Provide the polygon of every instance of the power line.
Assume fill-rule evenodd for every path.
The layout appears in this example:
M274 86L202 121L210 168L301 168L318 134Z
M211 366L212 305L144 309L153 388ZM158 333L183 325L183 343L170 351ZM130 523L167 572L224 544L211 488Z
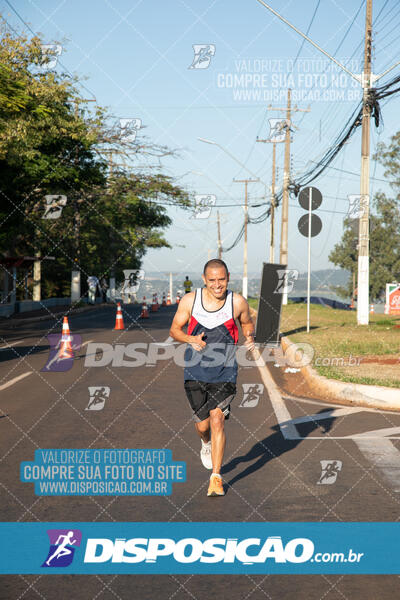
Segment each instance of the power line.
M25 26L34 36L38 37L37 34L30 26L22 17L19 13L14 7L9 0L5 0L5 1L9 6L15 14ZM79 80L78 84L90 94L92 95L96 101L96 97L94 93L90 90L81 82ZM58 63L63 67L64 71L70 75L72 79L74 76L64 64L59 60L57 60L57 64Z
M306 33L306 35L308 35L315 18L317 12L319 7L320 3L321 0L318 0L315 9L308 27ZM305 42L304 38L302 41L296 57L293 64L293 69L296 64Z

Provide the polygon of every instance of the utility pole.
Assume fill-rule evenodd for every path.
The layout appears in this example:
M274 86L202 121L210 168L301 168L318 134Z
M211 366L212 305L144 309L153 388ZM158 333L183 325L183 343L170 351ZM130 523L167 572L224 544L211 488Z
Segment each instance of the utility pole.
M275 235L274 231L275 211L276 204L275 199L275 186L276 164L276 144L274 141L273 146L272 171L271 187L270 212L270 243L269 262L274 264L275 260Z
M263 0L256 0L273 14L306 40L361 85L363 90L362 135L362 141L360 179L360 192L361 200L359 224L358 265L357 325L368 324L369 320L369 164L370 142L370 121L371 109L369 105L371 84L373 85L400 64L400 59L383 72L377 75L371 72L372 20L372 0L366 0L366 17L364 51L364 70L361 75L353 73L347 68L276 11Z
M269 139L261 139L257 138L256 142L272 142L273 146L272 165L272 174L270 190L270 238L269 261L270 263L274 263L275 259L275 210L276 206L275 191L276 162L276 141Z
M280 247L280 264L288 265L288 223L289 201L290 169L290 154L291 132L291 116L292 112L310 112L310 108L304 109L299 109L296 105L292 110L291 103L291 88L287 89L287 104L286 108L276 108L269 105L267 109L271 110L286 111L285 136L284 168L283 179L282 212ZM272 215L274 215L275 203L275 190L271 193L271 234L273 234L274 226L272 220ZM276 142L272 139L257 139L258 142L273 142L274 146L273 151L275 151L275 146ZM283 304L287 304L287 291L285 286L283 294ZM270 263L271 258L274 254L274 247L270 245ZM275 168L273 168L273 176L275 180ZM272 200L272 195L273 193L273 203Z
M288 222L289 200L290 167L290 139L291 97L291 91L288 87L287 98L286 120L287 120L285 136L284 168L283 179L282 211L281 228L280 251L280 264L288 265ZM283 304L287 305L287 290L285 285L283 296Z
M80 242L81 222L80 205L82 201L79 197L73 198L74 214L74 225L73 229L74 233L74 266L71 275L71 302L79 301L81 298L81 273L80 264L81 260L80 249ZM74 99L75 109L75 119L77 120L79 116L79 104L87 102L96 102L96 99L86 99L77 97ZM76 146L75 153L75 163L78 168L79 162L79 151L78 146Z
M363 92L362 133L361 158L360 193L359 241L358 256L358 275L357 318L358 324L363 325L368 325L369 321L369 182L370 160L370 123L371 107L369 101L369 93L371 85L371 65L372 43L372 0L367 0L366 7L365 35L364 46L364 68L362 80Z
M217 213L217 221L218 241L218 258L221 259L222 259L222 244L221 240L220 221L220 215L218 210Z
M248 187L248 183L253 183L260 181L258 177L257 179L249 179L239 180L233 179L233 182L245 184L245 193L244 216L244 255L243 272L243 276L242 293L243 297L247 299L248 293L248 263L247 240L247 233L248 211L248 196L247 191Z

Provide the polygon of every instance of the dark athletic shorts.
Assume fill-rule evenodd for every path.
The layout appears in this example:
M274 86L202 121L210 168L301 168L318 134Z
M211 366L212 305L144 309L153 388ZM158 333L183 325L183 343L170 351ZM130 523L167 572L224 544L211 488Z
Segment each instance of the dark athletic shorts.
M202 382L190 380L185 380L184 385L185 391L193 412L193 418L197 423L206 419L210 416L210 410L217 408L221 409L226 419L229 419L230 409L230 404L236 393L236 384L229 382L220 382L214 383Z

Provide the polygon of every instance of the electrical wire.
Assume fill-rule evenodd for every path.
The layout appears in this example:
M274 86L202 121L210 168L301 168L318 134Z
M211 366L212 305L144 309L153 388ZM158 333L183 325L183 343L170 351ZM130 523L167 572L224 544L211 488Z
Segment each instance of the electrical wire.
M15 14L25 26L33 35L37 37L37 33L31 28L29 24L25 22L25 21L22 17L14 7L9 0L5 0L5 1L9 6ZM68 73L72 79L74 77L73 75L65 65L58 59L56 64L60 64L66 73ZM84 89L90 94L91 94L94 100L96 100L95 94L90 90L81 82L79 81L79 85Z

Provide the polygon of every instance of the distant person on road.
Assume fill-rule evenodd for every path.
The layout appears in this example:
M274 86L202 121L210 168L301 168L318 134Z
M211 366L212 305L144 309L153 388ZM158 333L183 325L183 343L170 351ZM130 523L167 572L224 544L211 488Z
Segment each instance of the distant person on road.
M108 285L105 277L103 276L100 281L100 286L102 297L102 301L103 303L107 303L107 295Z
M192 288L193 284L189 278L187 275L183 284L185 290L185 294L190 293Z
M229 418L231 402L236 392L237 364L235 355L238 338L237 319L240 323L245 339L245 345L250 350L254 350L254 326L251 319L247 301L239 294L228 291L229 273L226 265L221 259L212 259L205 264L202 278L205 286L185 295L180 302L169 333L176 341L189 344L185 351L184 386L193 414L196 430L201 439L201 448L200 457L205 468L212 469L207 496L223 496L224 491L220 474L226 440L224 428L224 420ZM188 324L187 334L182 330Z
M95 304L97 287L99 287L99 281L97 277L95 276L89 276L87 280L88 286L88 300L89 304Z

